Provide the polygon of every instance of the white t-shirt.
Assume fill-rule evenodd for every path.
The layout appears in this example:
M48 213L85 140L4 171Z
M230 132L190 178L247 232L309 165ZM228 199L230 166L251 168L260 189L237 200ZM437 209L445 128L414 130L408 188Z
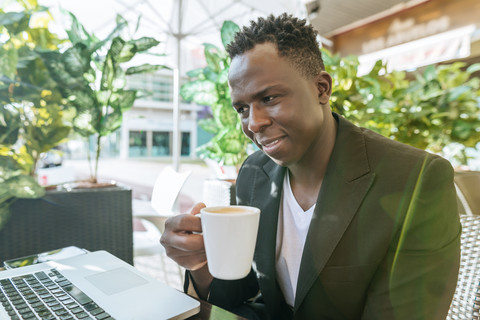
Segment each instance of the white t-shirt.
M279 210L279 214L276 244L276 264L277 280L288 304L293 307L294 303L299 271L304 245L315 206L314 205L306 211L302 209L295 198L291 189L288 170L284 178L281 205Z

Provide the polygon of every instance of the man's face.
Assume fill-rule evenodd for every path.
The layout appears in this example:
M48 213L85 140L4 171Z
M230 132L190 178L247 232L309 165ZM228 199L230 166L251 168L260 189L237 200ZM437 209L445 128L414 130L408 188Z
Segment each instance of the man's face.
M241 117L243 132L266 154L279 165L285 166L300 165L304 162L309 163L315 156L315 151L321 149L326 133L323 129L323 123L326 116L331 116L328 103L330 93L331 81L329 75L323 72L314 79L306 79L286 58L280 57L274 44L270 43L258 44L257 46L241 55L235 57L232 61L229 74L229 83L231 91L232 104Z

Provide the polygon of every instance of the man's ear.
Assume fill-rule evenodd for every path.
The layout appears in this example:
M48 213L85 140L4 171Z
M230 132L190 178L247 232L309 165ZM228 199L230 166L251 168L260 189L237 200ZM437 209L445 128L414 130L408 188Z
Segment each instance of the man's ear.
M322 104L326 104L329 102L332 91L332 78L327 72L323 71L317 76L316 81L316 83L318 91L318 95L319 103Z

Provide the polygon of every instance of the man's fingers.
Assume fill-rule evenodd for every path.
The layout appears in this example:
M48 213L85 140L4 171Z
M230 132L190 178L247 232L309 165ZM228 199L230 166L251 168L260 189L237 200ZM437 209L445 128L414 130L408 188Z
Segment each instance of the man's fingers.
M160 239L160 242L165 249L167 256L174 260L180 265L190 270L197 270L206 265L206 257L203 238L201 225L201 220L199 216L195 216L206 206L202 203L197 203L192 209L190 214L183 214L170 217L165 223L165 229Z
M194 215L199 214L201 209L206 207L206 205L204 203L200 202L201 203L197 203L192 209L190 213L190 214Z
M166 220L165 225L165 233L174 232L174 233L179 232L202 232L201 226L201 222L200 218L192 214L181 214L170 218Z
M187 252L191 252L204 251L204 245L203 236L199 234L191 233L179 232L175 232L177 233L172 233L168 235L164 233L160 239L161 244L165 247L168 247L172 249Z

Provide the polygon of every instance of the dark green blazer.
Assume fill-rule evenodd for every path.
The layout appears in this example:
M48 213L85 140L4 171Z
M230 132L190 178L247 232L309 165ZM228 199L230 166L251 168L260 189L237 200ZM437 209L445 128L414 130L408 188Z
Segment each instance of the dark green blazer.
M237 200L239 204L255 206L261 209L260 224L252 272L247 278L235 281L213 280L209 301L226 308L231 308L256 295L259 289L270 319L445 319L456 284L459 265L461 227L458 218L452 168L449 162L440 157L388 139L368 130L357 127L334 113L339 125L335 144L321 188L311 222L302 258L294 307L290 308L285 302L276 280L275 251L278 214L285 168L277 165L260 151L247 158L240 171L237 180Z

